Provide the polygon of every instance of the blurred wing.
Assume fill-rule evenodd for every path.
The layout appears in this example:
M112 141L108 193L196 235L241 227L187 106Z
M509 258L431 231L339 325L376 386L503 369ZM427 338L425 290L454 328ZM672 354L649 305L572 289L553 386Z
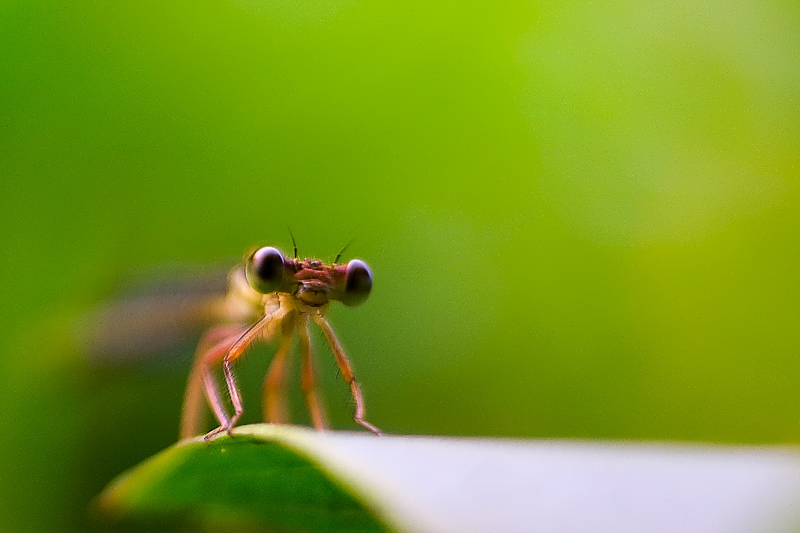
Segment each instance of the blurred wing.
M211 324L220 320L227 286L227 271L215 270L204 274L179 277L165 274L153 277L144 284L139 284L115 301L102 305L81 319L78 328L79 344L91 362L101 364L127 364L167 358L172 353L179 352L179 348L196 342L201 332Z

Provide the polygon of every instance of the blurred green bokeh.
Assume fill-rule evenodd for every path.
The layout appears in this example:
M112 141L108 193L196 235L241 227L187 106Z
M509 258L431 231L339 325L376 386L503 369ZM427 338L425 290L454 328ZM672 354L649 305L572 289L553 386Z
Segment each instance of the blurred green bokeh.
M376 278L373 297L359 309L332 308L330 315L364 385L370 419L389 432L495 436L698 440L744 443L798 443L800 438L800 11L795 2L404 2L227 0L184 2L0 2L0 332L0 394L5 435L0 441L0 528L4 531L83 531L104 526L85 516L88 501L113 475L173 442L191 348L161 364L142 368L92 366L73 342L75 319L113 294L128 273L164 264L214 264L238 257L253 244L291 245L285 226L291 226L302 254L330 260L351 237L357 238L347 253L367 260ZM349 395L331 362L321 368L334 425L351 430ZM255 393L271 352L257 349L241 368L242 378ZM248 412L257 419L256 397Z

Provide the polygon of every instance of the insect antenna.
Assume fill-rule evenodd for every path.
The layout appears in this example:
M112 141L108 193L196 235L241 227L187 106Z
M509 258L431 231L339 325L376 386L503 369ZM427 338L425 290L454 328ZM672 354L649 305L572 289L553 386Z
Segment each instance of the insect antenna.
M290 227L287 224L287 229L290 235L292 241L294 254L294 259L298 259L298 254L297 245L294 237Z
M334 264L338 263L339 260L342 255L350 245L353 242L354 238L351 238L345 245L337 255L333 262Z

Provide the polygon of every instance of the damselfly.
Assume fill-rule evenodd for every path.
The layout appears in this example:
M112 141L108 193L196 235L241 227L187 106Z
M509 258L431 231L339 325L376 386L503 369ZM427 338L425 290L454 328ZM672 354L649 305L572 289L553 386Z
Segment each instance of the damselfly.
M272 423L287 423L284 387L287 363L295 336L299 337L301 357L301 385L313 424L319 431L328 428L325 416L316 391L309 323L313 322L319 327L332 352L344 379L349 385L355 404L354 421L378 435L380 430L365 420L364 400L349 360L325 316L331 300L337 300L348 306L359 305L369 296L373 281L369 267L358 258L337 265L341 252L330 266L317 259L298 259L296 245L293 259L287 258L275 247L262 247L249 254L243 264L232 270L229 276L227 297L218 303L221 307L217 314L223 319L207 330L200 341L186 390L181 425L181 436L185 438L201 434L205 411L204 397L219 422L220 426L205 435L207 441L225 433L230 434L243 412L242 397L233 372L233 365L253 342L278 340L278 346L268 370L264 385L263 402L264 418ZM229 415L214 376L214 369L221 365L228 396L234 412Z

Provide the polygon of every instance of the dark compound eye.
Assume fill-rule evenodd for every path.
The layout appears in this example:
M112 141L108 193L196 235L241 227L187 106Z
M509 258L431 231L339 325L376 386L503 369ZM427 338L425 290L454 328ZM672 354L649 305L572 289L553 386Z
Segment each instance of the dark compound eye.
M253 289L262 294L267 294L276 290L282 283L284 276L284 258L280 251L273 247L262 247L255 252L248 260L246 265L245 272L248 282Z
M340 299L346 306L356 306L366 300L370 293L373 282L372 275L368 266L362 260L354 259L347 263L345 288L344 293Z

